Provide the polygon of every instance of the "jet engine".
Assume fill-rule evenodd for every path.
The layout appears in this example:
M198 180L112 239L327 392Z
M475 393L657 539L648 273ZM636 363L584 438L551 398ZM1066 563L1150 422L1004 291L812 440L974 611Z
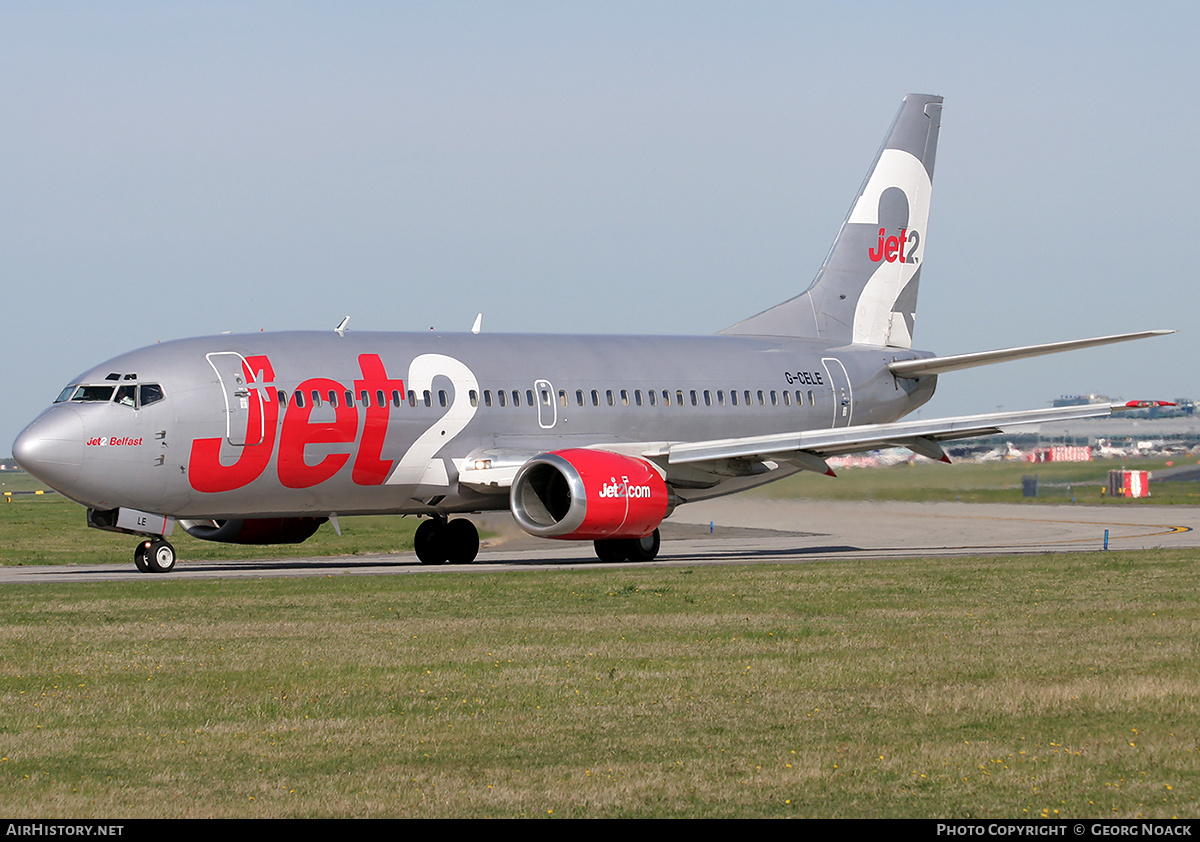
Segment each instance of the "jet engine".
M323 517L290 517L284 518L227 519L223 520L199 519L186 519L177 521L189 535L202 540L241 544L277 544L300 543L310 538L327 519Z
M580 540L601 540L619 538L642 538L650 535L674 508L674 500L659 470L646 460L601 450L568 449L541 454L529 460L516 473L510 490L510 505L514 518L523 529L538 537Z

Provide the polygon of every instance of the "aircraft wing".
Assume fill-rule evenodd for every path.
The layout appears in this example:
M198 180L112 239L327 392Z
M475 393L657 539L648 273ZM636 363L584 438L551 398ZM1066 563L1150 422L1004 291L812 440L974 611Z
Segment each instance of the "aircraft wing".
M723 460L779 460L822 473L832 473L824 462L825 457L895 446L905 447L929 458L949 461L938 442L998 433L1009 427L1031 424L1107 417L1116 409L1133 408L1125 405L1097 404L1089 405L907 421L697 442L671 443L643 454L648 457L666 457L667 465L678 465L719 462Z
M1131 401L1127 404L1100 404L905 421L749 437L742 437L693 442L628 442L599 445L595 448L649 459L666 468L668 481L676 481L674 466L723 475L757 474L767 469L757 463L768 460L789 463L810 471L832 475L826 457L898 446L935 460L950 461L938 442L995 434L1014 426L1107 417L1115 411L1137 408L1159 403ZM478 491L488 493L506 493L519 467L535 453L484 449L466 458L459 464L460 482Z

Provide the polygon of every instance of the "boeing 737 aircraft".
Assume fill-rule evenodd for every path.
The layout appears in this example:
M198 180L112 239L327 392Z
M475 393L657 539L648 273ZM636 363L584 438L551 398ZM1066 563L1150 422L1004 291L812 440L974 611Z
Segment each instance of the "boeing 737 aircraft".
M802 294L707 337L356 333L344 330L219 336L172 341L128 353L81 374L17 438L12 451L21 467L86 508L89 526L141 536L133 558L141 571L169 572L177 559L169 538L176 523L197 538L238 543L298 543L338 516L387 513L425 516L414 538L422 563L471 562L479 549L478 533L471 521L454 515L508 509L524 531L547 538L592 541L601 560L651 560L659 553L659 525L678 505L754 487L803 470L831 474L826 457L894 445L948 462L940 441L990 434L1013 425L1104 416L1121 407L1094 405L914 421L898 421L930 399L941 372L1166 333L1151 331L945 357L911 349L942 103L941 96L907 96L814 282Z

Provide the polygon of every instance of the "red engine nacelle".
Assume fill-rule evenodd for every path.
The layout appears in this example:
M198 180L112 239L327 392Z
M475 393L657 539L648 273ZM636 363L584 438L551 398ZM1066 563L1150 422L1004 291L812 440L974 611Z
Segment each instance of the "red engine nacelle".
M569 449L541 454L525 463L516 474L510 491L510 508L518 524L529 533L541 537L580 540L600 540L614 538L641 538L651 534L674 507L672 497L661 474L653 465L645 460L601 450Z
M180 520L179 524L190 535L201 540L241 544L275 544L300 543L312 536L327 519L322 517L268 518L213 520Z

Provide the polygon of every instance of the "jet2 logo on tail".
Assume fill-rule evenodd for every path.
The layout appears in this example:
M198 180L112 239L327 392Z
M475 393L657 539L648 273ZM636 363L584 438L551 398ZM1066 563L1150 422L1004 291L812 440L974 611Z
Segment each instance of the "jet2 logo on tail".
M886 228L879 228L877 247L869 249L868 256L872 262L885 261L891 263L897 262L904 263L917 263L919 258L915 254L920 242L919 231L901 228L899 236L889 236L885 238Z

